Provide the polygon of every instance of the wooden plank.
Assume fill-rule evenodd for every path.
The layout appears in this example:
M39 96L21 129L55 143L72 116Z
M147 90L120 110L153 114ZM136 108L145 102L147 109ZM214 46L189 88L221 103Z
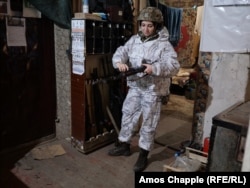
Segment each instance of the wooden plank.
M188 147L186 147L186 154L188 158L189 156L189 158L198 160L203 163L206 164L207 164L207 159L208 153L198 150Z
M74 18L81 19L86 19L95 20L102 21L102 18L99 16L94 14L88 13L82 13L76 12L78 13L74 13Z

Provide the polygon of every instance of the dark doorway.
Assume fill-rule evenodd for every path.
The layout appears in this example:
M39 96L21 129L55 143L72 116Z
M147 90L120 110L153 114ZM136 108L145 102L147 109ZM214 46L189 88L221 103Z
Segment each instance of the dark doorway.
M55 137L56 102L55 62L54 47L54 27L53 22L45 18L40 19L32 18L26 18L26 39L27 47L9 46L7 44L6 29L6 18L1 16L0 21L0 104L0 153L7 150L36 141L49 139Z

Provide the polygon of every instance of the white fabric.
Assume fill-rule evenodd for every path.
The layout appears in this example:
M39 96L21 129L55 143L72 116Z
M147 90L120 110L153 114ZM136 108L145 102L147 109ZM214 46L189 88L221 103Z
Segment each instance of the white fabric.
M142 123L140 131L139 147L148 151L149 151L153 148L154 142L155 131L160 119L161 105L161 97L169 94L170 78L178 73L180 65L177 59L177 54L168 40L169 33L165 27L159 32L159 37L152 40L148 40L142 41L139 35L132 36L125 45L118 48L114 54L112 60L114 68L118 68L116 66L117 62L125 63L130 67L136 68L142 66L142 63L152 64L152 75L143 76L144 73L139 73L127 77L127 84L129 88L126 98L123 104L121 128L119 135L119 140L122 142L130 142L141 115L142 115Z
M174 49L168 40L169 33L165 27L159 32L159 37L154 40L142 42L139 35L135 35L131 37L127 43L123 46L119 47L114 54L112 59L114 68L117 68L115 64L119 62L128 64L128 66L133 68L140 67L144 61L148 64L152 64L153 74L141 78L143 73L139 73L135 75L130 76L126 79L128 80L127 85L132 88L138 88L142 89L146 92L150 92L155 95L166 96L168 91L167 89L170 85L170 78L178 73L180 65L177 59L177 55Z

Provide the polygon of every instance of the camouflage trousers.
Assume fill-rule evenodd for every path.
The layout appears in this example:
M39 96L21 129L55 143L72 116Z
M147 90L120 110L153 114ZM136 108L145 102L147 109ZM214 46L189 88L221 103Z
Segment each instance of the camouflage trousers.
M140 136L138 145L141 148L149 151L153 149L154 143L154 139L157 125L158 125L160 118L161 106L162 102L161 101L161 97L142 91L138 89L130 89L124 101L122 109L122 115L121 128L118 139L122 142L130 143L131 139L134 134L134 131L138 124L141 115L142 116L141 127L140 125L139 136Z

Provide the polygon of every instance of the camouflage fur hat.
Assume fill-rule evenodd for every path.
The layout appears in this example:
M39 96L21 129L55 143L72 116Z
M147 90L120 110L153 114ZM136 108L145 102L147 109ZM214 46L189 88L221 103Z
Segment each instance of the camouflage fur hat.
M158 8L154 7L147 7L143 9L142 9L137 19L137 21L150 21L158 23L163 23L163 17L162 13Z

